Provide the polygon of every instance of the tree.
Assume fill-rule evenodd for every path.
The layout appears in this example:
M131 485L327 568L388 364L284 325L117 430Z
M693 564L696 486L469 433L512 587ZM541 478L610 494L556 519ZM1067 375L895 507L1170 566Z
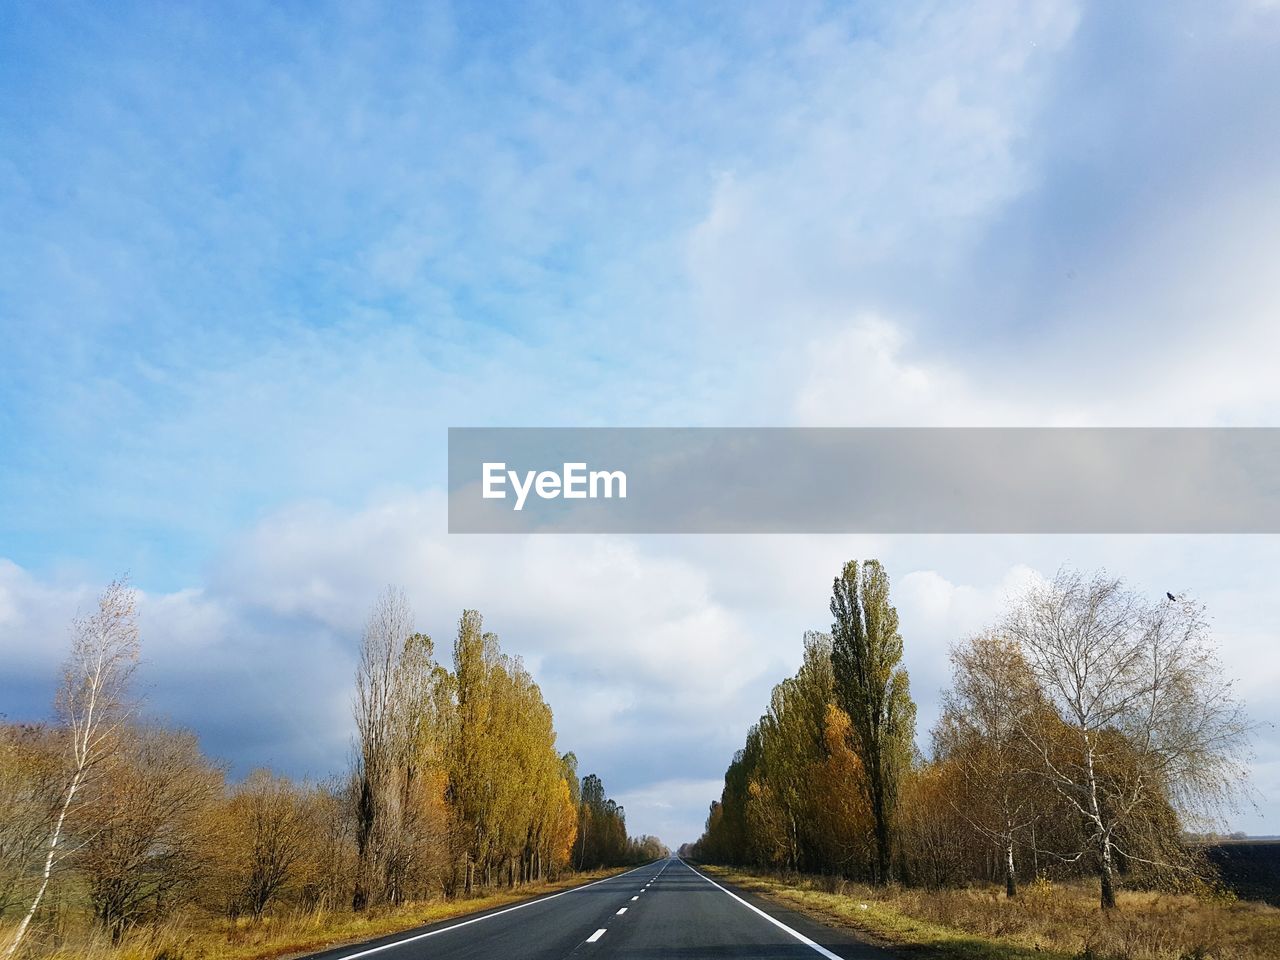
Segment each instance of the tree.
M488 866L493 837L492 808L494 751L500 747L493 735L493 680L499 654L496 635L484 631L482 618L477 611L466 610L460 619L454 646L455 719L449 751L450 791L464 836L464 891L470 893L474 887L477 865Z
M952 688L943 695L942 713L934 732L935 756L953 766L961 789L951 797L952 806L972 828L998 846L1003 861L1007 897L1015 897L1018 888L1015 849L1021 832L1030 827L1034 814L1035 785L1027 773L1030 759L1021 730L1028 728L1035 704L1034 679L1018 645L995 631L976 635L954 647L951 654L953 673Z
M893 823L899 780L910 764L914 748L915 706L910 697L908 675L900 665L903 647L896 609L889 603L889 579L878 561L869 560L860 569L857 561L849 561L834 582L830 608L834 620L832 628L832 662L836 701L849 718L853 745L863 766L865 787L875 829L877 883L888 883L892 877Z
M796 674L773 687L767 712L749 729L744 747L736 753L726 773L721 800L712 804L703 838L698 843L698 856L715 861L849 872L866 864L866 839L871 833L860 760L851 748L848 716L833 704L832 638L823 633L809 632L805 634L803 661Z
M543 877L547 871L553 876L562 867L570 863L577 832L577 805L574 801L571 785L568 780L561 778L558 787L548 798L549 808L545 844L545 871L540 861L538 876ZM544 854L539 852L540 860Z
M203 827L222 791L223 771L203 757L194 734L146 723L120 731L120 741L89 789L88 799L71 821L80 840L75 860L78 873L84 879L97 922L109 932L113 943L119 944L126 930L150 916L170 910L177 899L190 893L204 866L201 854Z
M390 795L394 817L388 824L388 850L384 881L385 898L394 903L403 903L411 889L422 890L439 882L446 870L451 822L445 796L447 785L446 734L451 725L452 683L447 670L434 660L434 644L428 635L414 632L405 639L396 670L395 715Z
M816 793L826 752L825 732L828 707L832 698L831 640L827 635L809 631L804 638L804 660L796 674L773 687L768 710L753 730L759 744L758 761L749 778L747 812L753 836L753 844L758 861L794 869L825 866L820 852L827 843L819 825L820 812L829 801Z
M31 865L38 861L46 845L50 827L61 801L60 784L62 745L58 731L42 725L18 725L2 724L0 728L0 809L5 813L0 818L0 916L24 900L25 886L31 872Z
M971 836L966 819L959 812L957 802L957 772L954 764L933 762L922 764L912 769L899 785L898 807L895 818L900 863L903 876L914 884L935 888L959 882L972 875Z
M556 840L553 844L553 867L565 866L572 863L578 838L582 833L581 815L582 795L582 786L578 776L578 760L575 753L569 751L560 756L560 775L564 788L562 792L562 802L568 807L561 815L563 823L557 820Z
M444 672L436 667L430 637L414 632L412 612L403 591L389 587L374 605L362 639L354 705L358 739L357 767L355 776L357 871L352 904L358 911L379 898L398 903L404 899L408 868L415 862L414 850L430 823L422 821L423 797L433 790L427 768L443 762L437 734L437 713L442 704L438 688L445 684Z
M478 611L463 612L454 648L453 711L448 747L449 793L460 827L465 889L471 890L478 870L483 870L483 883L490 884L496 871L511 886L554 866L555 851L572 846L579 819L572 815L572 789L576 782L576 762L558 754L552 714L535 682L520 660L502 654L496 635L485 631ZM596 835L583 820L582 838L585 845Z
M1019 712L1018 728L1038 758L1038 771L1075 812L1085 827L1082 848L1074 856L1091 856L1099 877L1101 907L1114 908L1117 854L1128 862L1177 869L1177 847L1159 842L1178 835L1177 817L1211 816L1230 800L1245 777L1243 755L1248 743L1249 726L1216 657L1202 609L1188 600L1147 602L1115 577L1061 570L1051 582L1031 586L1005 620L1004 632L1019 643L1043 701L1043 712Z
M621 864L627 861L628 849L624 808L607 796L603 783L597 775L589 774L581 781L581 793L579 847L577 854L579 870Z
M814 773L810 814L815 832L823 839L818 865L824 869L833 869L846 873L872 861L872 845L869 841L874 835L874 826L864 784L865 775L857 754L851 747L850 721L844 711L831 702L826 708L823 726L824 748L821 761Z
M333 908L344 902L350 903L352 878L356 872L357 854L355 848L355 805L352 801L351 778L336 777L312 790L309 806L313 825L308 838L309 854L304 865L300 893L300 902L308 910Z
M670 850L659 838L649 835L642 835L629 839L627 863L642 863L660 859L664 859L670 857Z
M57 705L66 726L65 770L58 804L44 844L44 855L35 892L4 953L5 959L16 955L63 856L66 829L85 788L104 760L109 757L119 742L116 735L133 708L128 696L129 682L137 663L139 647L135 595L124 578L112 582L99 598L97 612L73 622L72 651L64 669Z
M284 778L275 776L266 770L255 770L234 791L227 805L232 906L246 909L255 920L260 919L269 906L298 875L305 862L310 837L317 829L317 811L311 795Z

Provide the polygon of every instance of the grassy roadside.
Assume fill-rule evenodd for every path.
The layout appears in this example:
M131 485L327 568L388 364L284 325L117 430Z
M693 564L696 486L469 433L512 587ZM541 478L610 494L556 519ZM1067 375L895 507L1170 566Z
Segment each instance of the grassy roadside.
M524 885L514 890L505 890L474 898L420 902L358 914L347 911L318 911L269 917L257 922L181 916L153 929L137 931L118 947L112 947L100 938L69 944L54 952L32 954L42 960L240 960L281 960L336 947L349 945L449 919L458 918L565 890L627 871L630 867L576 874L558 881Z
M1029 884L1015 901L1006 901L998 888L929 891L898 888L881 889L825 877L783 876L716 867L702 867L707 873L828 924L857 930L876 942L898 952L943 960L1136 960L1273 960L1280 957L1280 909L1253 902L1207 901L1180 894L1123 892L1117 913L1104 916L1096 904L1096 892L1091 885Z

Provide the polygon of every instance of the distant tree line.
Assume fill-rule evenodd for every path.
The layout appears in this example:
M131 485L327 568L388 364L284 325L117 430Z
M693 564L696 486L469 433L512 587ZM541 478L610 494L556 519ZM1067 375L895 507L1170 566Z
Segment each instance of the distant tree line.
M704 835L684 852L707 861L837 874L876 882L942 886L981 880L1002 882L1012 898L1021 879L1039 875L1094 875L1103 908L1113 907L1120 880L1135 885L1201 883L1210 876L1206 862L1184 831L1211 822L1243 789L1249 725L1218 662L1202 609L1186 599L1147 601L1115 578L1066 570L1027 589L994 626L953 646L951 680L926 758L915 746L915 710L902 660L903 642L885 571L875 560L847 565L833 583L831 632L807 634L799 672L774 687L769 705L726 771L722 797L711 805Z
M230 784L225 766L202 755L194 734L143 719L129 687L140 649L134 592L122 581L105 591L94 614L75 623L54 724L0 724L0 957L13 957L32 936L54 948L60 932L88 918L118 944L133 928L170 919L181 912L255 920L272 911L369 908L553 878L566 872L642 862L667 853L654 837L628 838L624 813L594 774L579 779L575 754L558 752L551 711L520 659L506 656L475 610L461 616L449 667L437 662L433 640L416 630L405 595L390 589L376 602L363 635L353 700L356 734L351 770L322 784L297 782L263 769Z

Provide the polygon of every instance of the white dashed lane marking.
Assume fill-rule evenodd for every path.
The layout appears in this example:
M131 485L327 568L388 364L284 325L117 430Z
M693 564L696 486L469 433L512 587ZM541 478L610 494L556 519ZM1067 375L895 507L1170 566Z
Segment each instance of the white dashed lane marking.
M628 908L624 907L620 909L619 909L615 915L621 915L626 913Z
M605 878L542 897L530 900L490 913L464 920L454 924L378 945L357 950L343 956L338 960L355 960L396 949L410 943L444 934L490 920L513 912L552 901L598 885L611 882L639 871L643 867L637 867L622 874ZM596 936L602 935L604 931L600 930Z
M605 934L606 930L605 928L599 929L588 938L586 942L593 943L597 941Z

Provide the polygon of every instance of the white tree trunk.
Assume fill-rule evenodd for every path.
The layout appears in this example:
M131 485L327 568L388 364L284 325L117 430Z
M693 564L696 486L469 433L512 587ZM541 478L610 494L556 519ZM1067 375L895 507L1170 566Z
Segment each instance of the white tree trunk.
M68 788L50 836L40 882L28 910L19 924L16 931L3 956L7 960L15 955L40 905L49 885L66 817L82 780L83 768L76 772Z

